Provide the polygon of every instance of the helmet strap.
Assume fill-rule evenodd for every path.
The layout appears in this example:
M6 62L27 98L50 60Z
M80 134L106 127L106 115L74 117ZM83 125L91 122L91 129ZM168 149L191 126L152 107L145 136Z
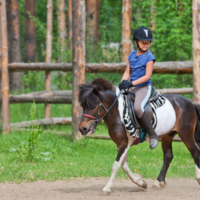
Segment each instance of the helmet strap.
M138 40L136 40L136 43L138 48L140 52L147 52L148 50L148 49L144 51L145 50L143 50L139 47Z

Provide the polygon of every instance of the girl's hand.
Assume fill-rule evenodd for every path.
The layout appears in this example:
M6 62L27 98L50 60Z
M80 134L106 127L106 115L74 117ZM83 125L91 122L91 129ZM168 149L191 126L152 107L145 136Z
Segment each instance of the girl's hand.
M128 88L133 87L133 85L131 81L124 80L119 84L119 88L120 90L125 89L130 89Z

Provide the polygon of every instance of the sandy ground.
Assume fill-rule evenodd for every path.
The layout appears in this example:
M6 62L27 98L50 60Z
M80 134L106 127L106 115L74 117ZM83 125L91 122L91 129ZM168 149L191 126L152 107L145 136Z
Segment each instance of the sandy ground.
M61 199L72 200L130 200L128 199L135 200L133 199L142 200L151 200L149 199L158 200L183 200L187 199L194 200L200 199L200 185L198 185L197 181L193 179L167 179L167 186L162 189L156 190L151 187L154 180L147 180L148 185L148 189L143 189L137 186L127 179L115 179L114 186L111 194L107 196L103 195L102 190L109 178L91 178L85 179L81 178L77 178L69 181L56 181L54 182L40 181L28 183L23 183L19 184L11 183L0 184L0 200L22 200L26 199L31 200L63 200Z

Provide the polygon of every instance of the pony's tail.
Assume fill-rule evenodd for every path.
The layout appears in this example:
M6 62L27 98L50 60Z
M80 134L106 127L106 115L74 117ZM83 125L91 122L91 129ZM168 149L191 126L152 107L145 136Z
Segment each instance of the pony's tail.
M200 149L200 105L196 104L193 104L197 114L197 122L195 130L195 134L194 137L197 144Z

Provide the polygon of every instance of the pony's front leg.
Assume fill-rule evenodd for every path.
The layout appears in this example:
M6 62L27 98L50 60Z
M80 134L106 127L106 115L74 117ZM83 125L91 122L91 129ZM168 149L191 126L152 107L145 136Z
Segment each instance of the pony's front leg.
M147 188L147 184L145 180L144 182L142 175L137 174L133 174L129 168L128 163L128 155L127 153L122 163L122 168L123 170L128 176L131 180L132 182L145 189Z
M112 167L112 171L111 176L108 182L104 188L103 189L103 193L107 195L108 194L110 193L112 188L114 179L120 167L121 166L124 159L128 151L128 150L133 143L135 139L136 138L132 138L130 135L126 135L128 136L128 145L122 144L119 148L118 154L116 159Z

